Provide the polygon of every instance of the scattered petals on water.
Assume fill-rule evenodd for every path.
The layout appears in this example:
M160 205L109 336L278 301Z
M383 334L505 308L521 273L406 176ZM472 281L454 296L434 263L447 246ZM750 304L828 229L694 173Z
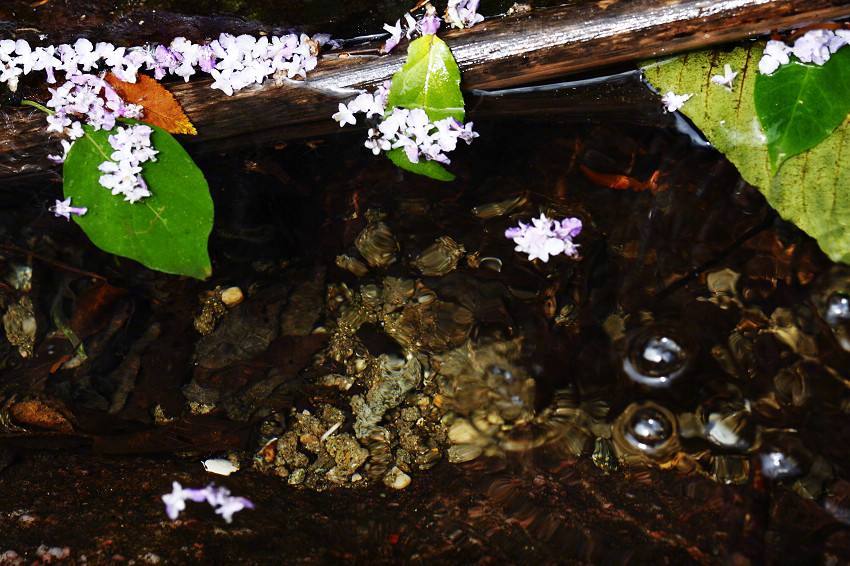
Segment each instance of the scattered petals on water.
M505 237L514 241L516 251L528 254L530 260L539 259L545 263L553 256L561 254L574 258L578 256L578 246L573 241L581 232L583 226L580 218L568 217L558 221L547 217L541 213L540 217L532 219L532 225L527 225L520 221L518 226L509 228L505 232Z
M724 73L721 75L715 75L711 77L711 83L725 87L728 91L732 90L734 81L739 73L737 71L733 71L729 64L724 64Z
M184 488L175 480L172 484L172 492L161 497L166 509L166 513L171 520L176 520L186 507L186 501L201 502L205 501L215 509L215 513L222 516L227 523L231 523L235 513L245 509L255 509L254 504L249 500L243 497L232 496L230 491L224 487L217 487L212 484L202 489Z
M694 95L690 94L676 94L671 91L662 96L662 102L664 105L667 112L675 112L682 108L687 101Z
M88 209L84 207L75 207L71 205L71 197L68 197L63 201L57 199L55 203L49 210L54 213L56 217L63 217L67 220L70 220L71 215L83 216L87 213Z

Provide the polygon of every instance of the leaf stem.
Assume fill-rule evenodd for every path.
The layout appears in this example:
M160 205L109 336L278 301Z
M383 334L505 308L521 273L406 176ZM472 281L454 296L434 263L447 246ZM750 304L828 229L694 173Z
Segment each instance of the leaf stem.
M50 115L56 114L56 113L43 105L37 102L30 100L24 100L20 103L24 106L29 106L37 109Z

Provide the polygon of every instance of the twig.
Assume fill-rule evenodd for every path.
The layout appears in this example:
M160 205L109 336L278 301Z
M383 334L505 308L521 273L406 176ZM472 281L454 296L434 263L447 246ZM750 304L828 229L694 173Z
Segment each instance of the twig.
M0 243L0 249L10 252L19 254L34 258L42 262L62 270L72 273L106 282L109 280L105 277L95 273L79 269L62 262L49 258L27 249L19 247L13 244L5 243Z

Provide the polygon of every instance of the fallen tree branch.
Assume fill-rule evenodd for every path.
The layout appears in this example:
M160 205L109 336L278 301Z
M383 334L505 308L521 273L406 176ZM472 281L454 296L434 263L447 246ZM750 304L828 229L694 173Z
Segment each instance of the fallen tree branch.
M734 41L791 27L850 16L850 0L598 0L489 20L469 30L448 32L444 36L462 69L464 89L491 89L541 82L577 72ZM363 89L372 88L391 77L404 63L403 49L389 56L363 55L378 50L370 49L326 53L307 81L272 80L229 97L210 89L211 79L169 85L200 133L189 141L193 151L218 151L240 146L324 135L339 129L330 118L338 103ZM43 116L26 109L3 112L4 129L0 136L0 182L20 174L41 173L54 168L44 156L55 149L45 132Z

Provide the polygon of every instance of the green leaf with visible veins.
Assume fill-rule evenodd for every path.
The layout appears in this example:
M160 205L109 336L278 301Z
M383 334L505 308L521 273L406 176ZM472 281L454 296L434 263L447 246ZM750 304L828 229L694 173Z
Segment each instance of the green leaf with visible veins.
M850 111L850 49L841 49L822 66L794 61L781 67L772 75L757 74L754 91L756 112L766 133L769 153L774 172L789 158L814 147L832 133L845 119Z
M463 122L465 114L463 97L460 88L461 77L459 68L447 44L435 35L425 35L411 42L408 48L408 56L403 68L394 74L388 95L387 104L388 111L395 107L411 109L418 108L424 110L432 122L451 117ZM402 149L397 149L388 153L389 158L398 166L409 171L443 181L451 181L456 177L438 163L425 160L415 163L411 163Z
M73 206L89 208L87 214L73 217L95 245L104 251L136 260L151 269L203 279L211 275L211 266L207 248L207 241L213 225L213 205L208 186L203 174L179 143L166 131L152 125L151 143L159 152L155 161L143 163L143 176L153 196L134 203L126 202L121 195L113 196L110 191L99 184L99 165L108 159L113 151L108 141L109 132L84 126L86 135L74 143L65 162L63 172L65 197L71 197Z
M754 94L763 44L752 44L726 52L704 51L651 62L644 67L644 73L652 85L661 92L692 93L693 97L681 109L703 133L711 143L735 165L744 179L763 193L772 207L785 219L791 222L816 239L823 250L835 261L850 263L850 154L850 121L846 120L830 135L815 147L787 159L777 173L773 173L767 139L755 109ZM733 70L740 71L731 92L708 81L712 75L723 74L724 64L730 64Z

